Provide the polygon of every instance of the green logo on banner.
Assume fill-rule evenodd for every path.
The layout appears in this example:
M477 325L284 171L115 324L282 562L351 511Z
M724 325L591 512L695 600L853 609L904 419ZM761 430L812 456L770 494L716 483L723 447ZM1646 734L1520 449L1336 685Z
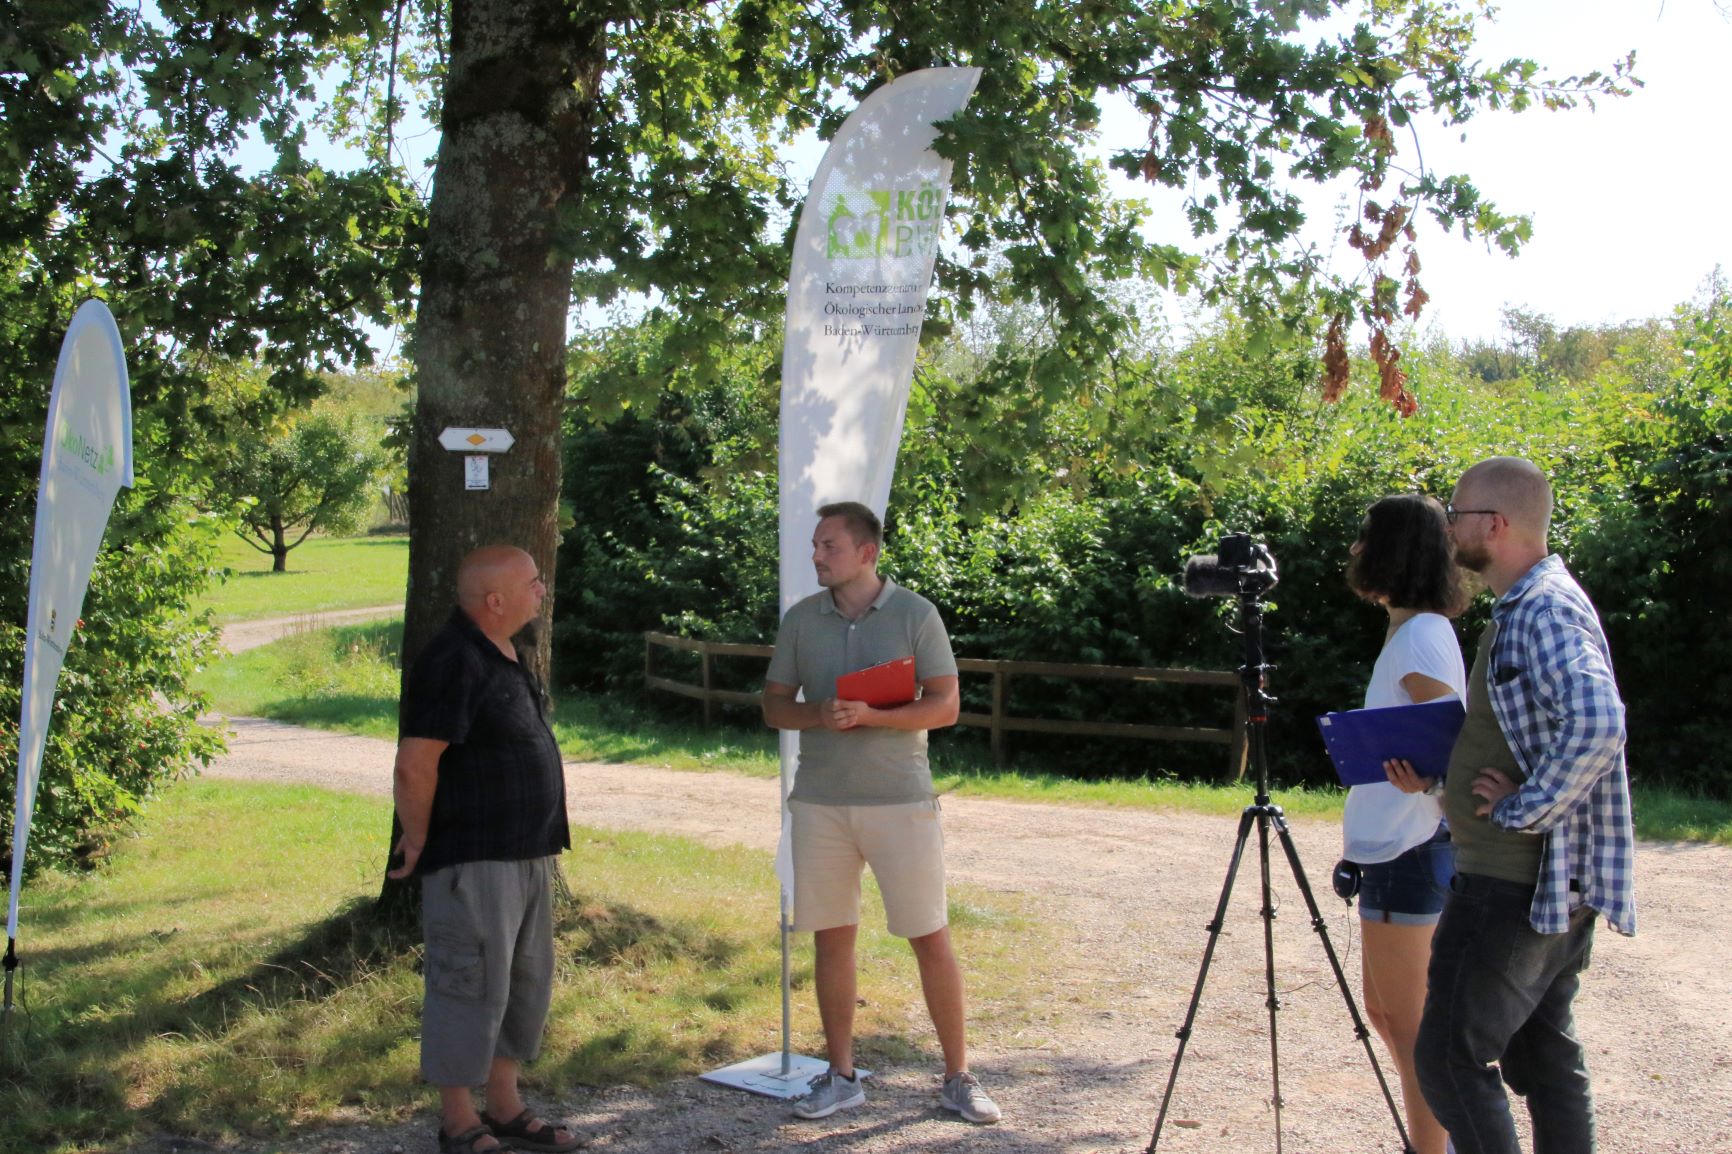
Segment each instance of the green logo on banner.
M924 182L916 189L865 191L863 202L856 200L859 213L849 206L848 197L839 197L829 217L826 256L831 259L870 259L884 257L902 258L931 255L936 249L944 199L939 188L931 182Z
M106 476L115 466L115 453L112 446L100 447L68 425L63 427L59 444L63 451L82 461L99 476Z

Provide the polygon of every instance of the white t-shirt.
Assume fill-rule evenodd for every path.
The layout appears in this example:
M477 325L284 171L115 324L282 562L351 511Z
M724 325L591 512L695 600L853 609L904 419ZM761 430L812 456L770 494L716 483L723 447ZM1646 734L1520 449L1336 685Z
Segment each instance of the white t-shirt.
M1441 798L1425 794L1406 794L1386 781L1350 787L1346 803L1343 824L1345 858L1363 865L1390 861L1434 836L1442 818ZM1466 673L1460 648L1451 623L1440 614L1425 612L1410 618L1389 637L1377 659L1363 702L1366 709L1414 703L1400 681L1409 674L1418 673L1449 686L1460 700L1466 702Z

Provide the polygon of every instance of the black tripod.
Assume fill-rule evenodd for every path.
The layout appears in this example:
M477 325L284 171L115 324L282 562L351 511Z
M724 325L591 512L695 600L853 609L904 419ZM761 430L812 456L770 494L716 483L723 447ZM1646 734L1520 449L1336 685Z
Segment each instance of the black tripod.
M1186 1017L1176 1036L1180 1039L1147 1153L1155 1154L1181 1064L1196 1016L1216 944L1222 931L1231 893L1254 822L1258 832L1266 985L1277 1154L1281 1152L1281 1097L1276 1013L1281 1009L1276 987L1273 947L1273 925L1276 915L1270 887L1270 828L1275 829L1326 955L1360 1041L1371 1064L1399 1136L1404 1154L1414 1154L1403 1120L1369 1040L1369 1032L1355 1002L1295 848L1282 808L1269 798L1265 737L1268 706L1273 700L1264 689L1265 664L1262 643L1262 597L1274 579L1262 584L1240 577L1238 596L1245 660L1239 671L1247 703L1246 736L1248 754L1256 776L1256 800L1242 812L1235 845L1216 909Z

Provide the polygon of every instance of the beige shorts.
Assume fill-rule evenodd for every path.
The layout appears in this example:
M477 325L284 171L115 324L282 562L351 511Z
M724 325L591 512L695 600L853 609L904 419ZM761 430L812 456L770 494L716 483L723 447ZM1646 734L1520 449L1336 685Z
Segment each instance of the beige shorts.
M948 922L939 802L935 800L895 805L835 806L791 801L792 852L795 877L795 931L806 932L857 924L860 920L862 866L870 864L882 895L888 932L902 938L919 938L942 929Z

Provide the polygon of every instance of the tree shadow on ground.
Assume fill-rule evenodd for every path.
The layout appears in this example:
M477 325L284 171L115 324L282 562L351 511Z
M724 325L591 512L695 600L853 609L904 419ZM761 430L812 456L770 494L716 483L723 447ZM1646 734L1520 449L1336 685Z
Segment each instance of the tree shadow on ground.
M34 1108L0 1122L0 1150L22 1149L47 1141L112 1140L115 1117L206 1135L206 1130L186 1117L188 1095L238 1092L235 1087L206 1082L201 1066L225 1064L231 1036L246 1050L245 1025L342 996L387 971L421 967L420 927L383 917L372 899L355 899L271 948L242 969L189 997L168 1001L161 994L189 965L184 955L157 955L128 964L121 985L102 984L79 992L83 1005L61 1005L20 1032L5 1061L0 1076L28 1079ZM581 966L616 973L627 982L644 966L677 957L716 977L694 1000L775 979L775 963L741 969L738 958L750 945L692 921L660 918L632 906L585 895L568 895L556 902L556 948L562 957ZM714 1040L695 1030L674 1047L646 1046L628 1023L620 1037L601 1029L565 1061L543 1065L541 1079L581 1069L574 1081L593 1085L654 1084L708 1062ZM391 1060L418 1031L418 999L394 1003L392 1014L356 1014L320 1051L380 1072L402 1064ZM207 1055L190 1054L182 1074L141 1099L127 1072L129 1055L158 1038L177 1035L205 1040L215 1048ZM207 1131L214 1138L232 1130L260 1133L292 1121L264 1105L244 1118L233 1112ZM412 1068L401 1075L384 1074L376 1092L417 1094ZM291 1062L277 1074L293 1076Z
M729 936L690 923L666 920L627 906L608 903L573 892L556 919L555 933L574 960L584 964L606 966L623 964L635 966L684 957L707 969L721 970L740 954L743 945Z
M332 996L402 957L419 951L421 943L419 930L380 916L372 899L353 899L324 921L308 924L301 936L278 949L245 971L198 994L183 1004L189 1025L228 1022L242 1009L267 1009L292 1001L315 1001Z
M374 900L357 898L323 921L308 926L299 938L275 951L245 972L208 989L184 1004L189 1024L227 1021L242 1009L266 1009L291 1001L315 1001L327 997L406 957L419 970L422 941L418 923L382 916ZM556 898L555 949L583 965L637 967L682 956L707 969L724 969L743 949L740 942L692 923L665 920L630 906L572 893Z

